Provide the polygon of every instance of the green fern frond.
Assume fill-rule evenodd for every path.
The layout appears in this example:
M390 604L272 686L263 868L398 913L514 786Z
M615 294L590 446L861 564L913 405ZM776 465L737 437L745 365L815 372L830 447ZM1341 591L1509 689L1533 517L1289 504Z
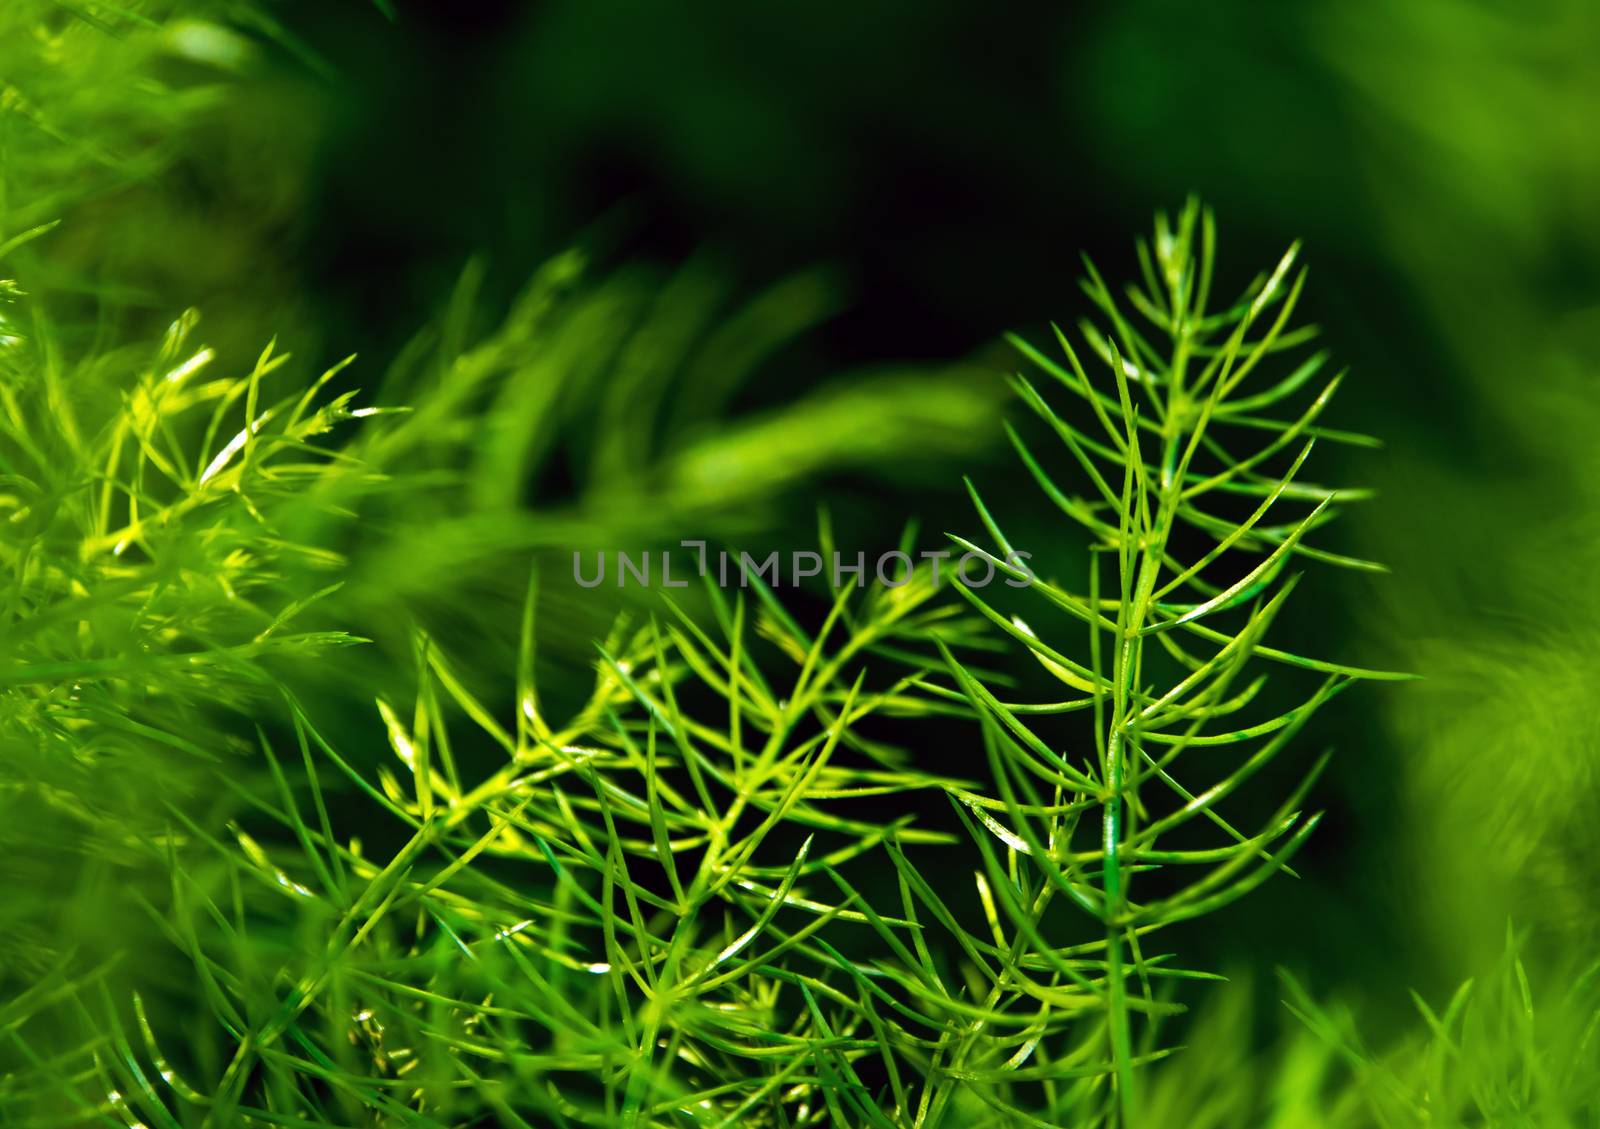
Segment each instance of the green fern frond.
M1316 440L1368 445L1371 441L1318 423L1342 377L1315 384L1326 354L1269 371L1313 335L1291 325L1306 277L1295 246L1230 303L1211 308L1216 240L1212 216L1192 200L1174 220L1158 215L1153 240L1138 243L1142 280L1118 299L1091 262L1083 288L1105 321L1079 323L1079 346L1057 329L1060 361L1018 338L1013 343L1070 403L1060 411L1030 378L1017 376L1015 390L1062 447L1053 461L1013 431L1013 443L1048 500L1091 538L1086 592L1040 578L1031 586L1053 617L1074 619L1089 639L1078 648L1006 614L974 589L958 584L961 596L1033 655L1073 696L1056 703L1005 704L951 656L950 671L981 717L997 804L963 810L986 865L979 873L993 938L958 937L976 959L986 950L983 1023L1028 1023L1033 1054L1098 1016L1074 1053L1114 1079L1116 1124L1138 1124L1137 1068L1157 1054L1159 1020L1173 1008L1156 986L1163 977L1190 975L1149 956L1150 935L1169 925L1219 911L1287 865L1321 817L1301 810L1326 757L1316 759L1262 826L1240 830L1225 814L1226 800L1287 748L1316 711L1355 680L1403 677L1316 659L1267 645L1269 629L1297 582L1296 565L1314 560L1370 571L1380 567L1314 544L1349 496L1299 477ZM1325 676L1309 693L1261 718L1241 721L1268 681L1258 666L1302 668ZM1098 922L1103 934L1081 948L1095 961L1069 960L1040 924L1059 901ZM1064 747L1034 717L1072 711L1093 715L1092 749ZM972 496L999 558L1014 547L975 488ZM955 1053L999 1064L999 1053L974 1031ZM1048 466L1054 461L1071 466L1084 488L1069 487ZM1312 393L1304 408L1288 407L1303 389ZM1104 375L1092 378L1083 357L1099 362Z

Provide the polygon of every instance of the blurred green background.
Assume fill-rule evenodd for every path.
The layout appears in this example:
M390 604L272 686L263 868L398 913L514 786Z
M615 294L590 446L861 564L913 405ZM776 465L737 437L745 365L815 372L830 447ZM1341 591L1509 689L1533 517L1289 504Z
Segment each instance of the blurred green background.
M1377 488L1329 547L1387 561L1394 575L1315 577L1284 634L1336 660L1416 669L1427 681L1345 694L1309 738L1339 749L1322 798L1330 810L1300 871L1184 936L1194 961L1217 967L1309 969L1312 987L1403 1013L1407 986L1436 997L1499 950L1508 918L1530 928L1556 964L1593 944L1600 835L1595 829L1600 607L1589 565L1600 558L1600 394L1600 10L1585 0L1246 3L999 6L876 2L706 6L466 0L398 4L394 20L359 0L294 0L226 34L169 35L153 66L195 103L181 120L139 119L153 152L148 169L94 161L32 172L57 186L50 200L7 202L9 232L29 213L68 216L54 268L61 293L109 299L119 324L160 326L193 304L225 357L252 357L272 332L315 369L359 351L353 382L396 404L444 358L470 353L510 381L512 407L549 432L536 447L456 435L480 482L473 511L435 513L450 549L424 565L384 556L378 533L350 600L374 616L403 591L468 658L492 669L512 644L484 627L519 597L527 552L725 536L750 546L812 546L818 504L831 507L841 545L881 551L900 535L884 515L921 519L928 536L974 528L959 476L971 472L989 496L1029 496L1000 435L1007 329L1035 336L1082 313L1080 250L1114 280L1133 274L1132 235L1193 191L1217 209L1225 277L1239 286L1301 236L1313 271L1305 308L1350 370L1332 423L1384 437L1384 451L1319 451L1327 479ZM527 282L542 270L562 283L554 349L526 350ZM610 613L564 595L554 618L557 669ZM1077 535L1040 520L1013 539L1069 559ZM485 617L453 623L462 589L480 594ZM403 453L426 463L433 435ZM956 764L968 748L929 749Z

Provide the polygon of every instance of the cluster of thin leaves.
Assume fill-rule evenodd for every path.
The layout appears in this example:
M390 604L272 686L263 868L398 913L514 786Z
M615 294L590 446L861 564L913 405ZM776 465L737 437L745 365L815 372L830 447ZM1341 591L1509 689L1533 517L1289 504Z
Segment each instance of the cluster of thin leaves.
M821 625L809 631L757 580L754 606L708 588L706 616L677 607L639 629L620 622L603 642L588 700L563 724L547 719L534 679L534 593L527 595L511 708L479 698L426 635L415 636L416 694L408 708L377 706L398 771L334 748L287 681L266 676L288 720L258 733L265 778L225 771L215 811L163 804L159 824L125 829L125 850L165 865L170 888L137 897L170 946L130 988L111 967L62 966L15 1005L7 1026L16 1062L4 1099L34 1124L190 1125L469 1124L1138 1124L1135 1072L1161 1055L1158 1021L1182 1008L1161 985L1200 976L1147 949L1151 931L1220 908L1278 870L1313 825L1296 811L1315 770L1260 832L1237 831L1218 808L1346 682L1377 673L1296 657L1260 641L1291 586L1278 575L1295 555L1335 557L1303 542L1329 516L1332 492L1292 482L1308 450L1271 478L1267 460L1312 434L1330 388L1295 422L1256 416L1315 375L1320 354L1263 393L1237 394L1243 376L1304 337L1284 331L1301 283L1286 284L1289 259L1221 315L1204 315L1213 247L1210 220L1191 207L1145 258L1169 282L1134 299L1173 343L1164 362L1122 315L1092 271L1089 291L1112 317L1112 332L1085 334L1110 365L1114 394L1094 386L1067 347L1067 368L1026 350L1083 402L1106 436L1086 435L1020 380L1022 398L1048 421L1098 493L1084 500L1059 488L1020 437L1017 446L1049 495L1117 563L1118 595L1101 598L1096 567L1085 597L1036 579L1037 594L1089 627L1088 661L1077 661L957 582L977 613L957 616L925 569L906 587L841 591ZM144 483L163 470L182 500L216 481L244 514L257 515L266 438L250 426L220 445L210 425L198 459L175 456L169 427L137 431L127 515L90 528L115 560L153 523ZM1078 695L1060 703L1003 703L967 654L998 626ZM953 715L979 718L980 780L941 775L879 729ZM1320 671L1329 677L1301 706L1240 726L1265 679L1233 687L1246 662L1259 659ZM942 880L953 835L916 818L942 793L978 851L972 899ZM1058 713L1093 716L1097 755L1080 757L1038 730ZM1179 782L1178 755L1205 746L1235 758L1196 791ZM312 393L275 409L285 449L307 441ZM258 374L202 397L261 420ZM1213 492L1246 498L1254 508L1232 524L1197 505ZM1177 832L1203 819L1225 835L1221 846L1168 845ZM377 805L387 836L340 832L358 806ZM1188 567L1177 563L1180 521L1213 539ZM1242 458L1218 437L1226 423L1268 442ZM1314 508L1289 524L1262 524L1272 504L1299 500ZM901 673L883 685L868 682L866 658ZM147 383L168 395L175 352ZM1163 885L1165 873L1206 865L1197 881ZM35 1035L28 1016L79 1017ZM1073 842L1085 814L1098 826L1094 844ZM980 501L983 520L1004 553L1013 549ZM264 624L259 647L287 617Z
M880 843L901 851L949 837L851 812L865 798L968 785L913 769L906 754L859 731L876 714L938 709L907 694L918 673L870 691L858 666L869 651L906 658L936 623L953 639L971 628L935 606L928 580L869 595L852 612L842 599L819 630L808 634L766 591L754 616L742 599L718 606L714 633L683 613L634 631L620 623L603 645L591 697L567 724L547 721L532 680L533 597L528 600L513 725L502 725L421 636L417 700L403 713L382 700L378 709L402 773L380 770L376 785L329 744L285 688L293 733L286 753L261 736L272 787L222 777L239 812L220 836L171 807L169 827L129 846L170 860L171 896L146 906L187 961L199 991L157 1003L148 991L119 1002L101 973L47 978L19 1006L70 998L95 1036L58 1056L14 1028L11 1041L27 1064L6 1081L7 1108L28 1109L32 1124L265 1125L397 1124L813 1124L854 1120L841 1109L873 1109L853 1062L892 1038L868 1001L865 974L839 953L837 930L915 929L914 921L879 917L837 874ZM355 790L389 814L404 836L380 853L334 833L335 790ZM718 690L727 712L710 723L685 710L677 688L686 683ZM502 763L473 775L474 758L448 719L465 716ZM774 683L754 655L775 650L787 675ZM201 1007L199 1016L151 1018L158 1006ZM188 1041L174 1049L156 1030L185 1030Z
M1138 245L1143 279L1119 300L1090 263L1084 289L1107 321L1080 323L1082 347L1104 365L1105 379L1091 378L1067 334L1058 331L1060 362L1019 340L1018 347L1080 408L1081 425L1020 376L1015 389L1057 439L1086 489L1064 487L1018 433L1014 445L1050 501L1093 539L1085 592L1040 579L1030 591L1089 636L1082 650L1033 630L964 586L961 593L1074 694L1056 703L1005 703L952 659L958 683L980 711L996 796L971 810L993 940L964 939L968 957L985 972L970 1038L993 1042L985 1057L996 1077L1043 1082L1034 1110L1048 1123L1081 1124L1086 1106L1101 1100L1116 1123L1138 1124L1138 1066L1161 1055L1160 1020L1178 1009L1158 987L1166 978L1197 976L1148 953L1151 932L1224 908L1282 869L1318 822L1300 809L1327 756L1315 760L1263 825L1241 830L1226 816L1227 801L1285 749L1317 709L1355 680L1397 676L1312 659L1266 645L1267 632L1296 583L1294 563L1313 559L1358 569L1378 568L1310 543L1355 491L1335 491L1297 479L1315 441L1370 442L1317 423L1340 380L1316 383L1328 356L1319 351L1270 378L1267 370L1314 335L1289 325L1306 277L1294 247L1232 303L1210 310L1216 238L1210 214L1191 202L1173 222L1158 216L1153 242ZM1267 678L1257 667L1299 668L1323 675L1321 683L1298 700L1265 710ZM1068 949L1042 926L1060 902L1096 923L1100 933ZM1092 732L1077 748L1052 741L1051 715L1092 714ZM1000 555L1014 548L974 489L974 500ZM1309 388L1308 406L1276 415ZM1001 1022L1012 1027L1003 1040L991 1033Z
M0 556L4 557L0 736L7 867L16 892L4 911L9 959L24 968L54 959L75 933L57 914L62 896L93 869L98 883L114 880L129 838L150 825L150 795L176 797L202 787L207 770L244 746L218 718L221 711L254 708L274 662L299 661L352 641L346 633L298 630L295 619L308 603L332 588L339 557L318 545L292 542L280 534L294 514L332 504L327 495L380 485L367 471L319 444L344 420L372 409L350 409L351 392L316 404L324 380L274 399L267 394L284 357L268 349L246 375L213 376L214 353L191 342L194 316L179 318L156 350L108 348L82 360L69 359L46 313L12 286L7 309L14 316L0 356Z

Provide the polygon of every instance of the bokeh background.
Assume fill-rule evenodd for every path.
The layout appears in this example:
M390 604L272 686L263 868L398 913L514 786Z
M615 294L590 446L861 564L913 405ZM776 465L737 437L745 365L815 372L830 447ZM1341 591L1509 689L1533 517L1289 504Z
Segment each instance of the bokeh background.
M416 429L404 454L423 463L448 441L473 474L472 507L418 511L439 525L430 556L386 550L381 522L363 535L347 609L358 619L404 600L484 671L502 664L514 641L492 627L520 597L527 555L719 537L752 547L814 547L817 506L829 507L841 544L881 551L915 518L928 536L974 529L961 473L1003 498L1029 489L1001 439L1008 329L1035 336L1083 314L1079 252L1122 279L1152 212L1197 193L1218 213L1224 277L1239 286L1302 237L1313 273L1304 306L1350 373L1332 423L1382 436L1384 450L1319 451L1324 478L1376 488L1329 546L1389 562L1394 574L1316 577L1284 632L1336 660L1417 670L1425 681L1346 693L1307 739L1339 750L1322 792L1329 811L1296 882L1282 879L1183 938L1197 962L1258 973L1282 964L1377 1016L1408 1012L1407 987L1435 998L1499 950L1508 920L1528 929L1553 966L1586 954L1596 927L1600 614L1600 451L1600 10L1585 0L1328 0L1282 4L932 5L884 0L775 5L442 0L379 6L352 0L291 0L255 16L178 26L142 66L187 95L182 110L55 103L68 113L129 115L146 140L139 167L84 157L26 168L53 192L6 203L8 232L30 217L69 219L44 269L62 305L94 303L126 333L196 305L223 357L250 358L273 333L312 370L358 352L352 382L395 404L464 355L499 381L509 418L539 431L537 444ZM612 607L547 596L553 645L541 660L558 686ZM1011 535L1044 557L1071 558L1076 533L1020 515ZM923 755L956 766L975 749L954 738ZM34 156L20 132L10 139L8 181Z

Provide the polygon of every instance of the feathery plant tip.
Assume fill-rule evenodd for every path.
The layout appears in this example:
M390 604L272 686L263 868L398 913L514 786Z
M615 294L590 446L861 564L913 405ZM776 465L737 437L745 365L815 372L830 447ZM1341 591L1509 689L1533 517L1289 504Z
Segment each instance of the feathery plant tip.
M962 595L1076 695L1048 704L1008 704L948 654L949 667L981 718L996 800L968 805L969 823L986 864L985 897L1006 911L993 919L995 971L984 1006L1027 1009L1029 1036L1017 1053L1039 1059L1050 1035L1068 1036L1090 1015L1095 1032L1062 1050L1059 1063L1093 1064L1081 1081L1043 1089L1041 1106L1061 1115L1104 1101L1108 1123L1138 1124L1138 1068L1162 1054L1156 1032L1175 1007L1157 984L1190 975L1148 954L1150 933L1219 910L1282 869L1319 820L1300 809L1327 756L1315 759L1264 826L1240 831L1225 815L1226 800L1286 749L1316 710L1356 680L1401 676L1318 660L1267 646L1267 631L1296 584L1295 565L1311 559L1368 571L1379 567L1311 544L1343 503L1359 495L1310 484L1298 476L1318 439L1365 445L1370 440L1317 424L1343 374L1318 382L1328 354L1319 351L1275 377L1266 373L1313 336L1290 325L1306 276L1295 245L1233 303L1211 310L1216 240L1212 215L1192 200L1173 221L1158 215L1153 240L1137 245L1142 281L1119 299L1087 260L1083 289L1104 320L1079 323L1078 345L1057 328L1058 359L1016 337L1018 349L1070 403L1059 411L1028 376L1015 377L1016 392L1052 432L1083 490L1066 487L1016 429L1010 439L1047 498L1091 538L1086 592L1039 580L1030 590L1088 631L1085 662L962 587ZM1095 961L1069 960L1040 927L1061 900L1100 925L1104 934L1083 947ZM1301 668L1322 677L1302 698L1257 720L1251 708L1269 696L1260 666ZM1072 755L1031 719L1081 711L1092 715L1093 755ZM1011 545L974 488L973 498L988 534L1003 552Z

